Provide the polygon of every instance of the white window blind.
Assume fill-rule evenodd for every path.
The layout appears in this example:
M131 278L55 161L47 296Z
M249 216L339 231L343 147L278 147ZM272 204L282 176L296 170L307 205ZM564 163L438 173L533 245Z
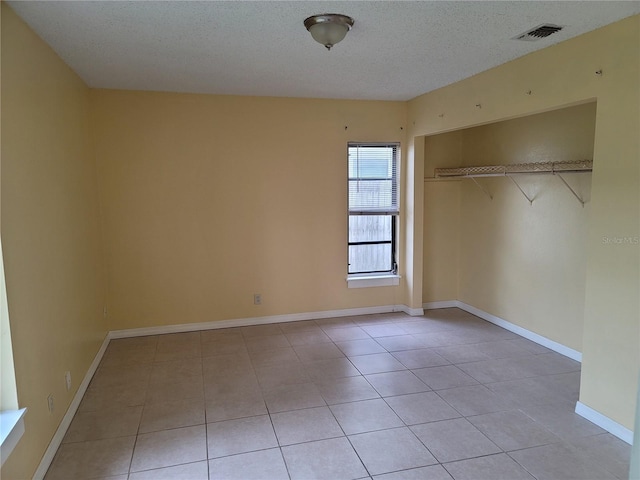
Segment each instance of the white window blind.
M348 144L348 181L349 215L397 215L399 211L398 198L398 185L397 166L398 144Z

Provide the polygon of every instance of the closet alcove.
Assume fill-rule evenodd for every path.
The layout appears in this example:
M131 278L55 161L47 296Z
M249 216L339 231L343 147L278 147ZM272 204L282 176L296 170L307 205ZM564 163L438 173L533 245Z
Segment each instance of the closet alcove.
M424 189L424 244L423 303L458 300L579 351L582 347L586 266L586 250L595 128L596 102L592 102L465 129L424 137L425 184Z

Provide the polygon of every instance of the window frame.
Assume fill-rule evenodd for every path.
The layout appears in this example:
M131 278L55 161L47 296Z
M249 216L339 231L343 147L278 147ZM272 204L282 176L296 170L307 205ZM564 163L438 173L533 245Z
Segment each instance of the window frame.
M348 142L347 147L347 279L349 283L349 288L355 287L397 285L399 277L398 272L398 227L400 212L400 197L399 193L400 187L399 171L401 154L400 150L401 142ZM355 180L374 181L389 180L389 177L380 178L374 177L350 177L349 153L351 148L358 147L371 148L382 147L393 147L393 153L391 170L392 194L392 203L396 208L376 210L372 209L358 209L352 210L350 206L350 194L349 183ZM350 247L359 245L390 245L390 269L350 272ZM350 239L350 226L351 216L386 216L390 217L390 240L357 241L353 243Z

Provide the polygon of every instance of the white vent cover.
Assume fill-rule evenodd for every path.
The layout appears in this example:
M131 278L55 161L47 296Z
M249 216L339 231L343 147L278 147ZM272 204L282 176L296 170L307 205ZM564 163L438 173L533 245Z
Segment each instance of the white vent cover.
M516 40L527 41L536 41L547 37L563 29L565 27L561 26L552 24L542 24L512 38Z

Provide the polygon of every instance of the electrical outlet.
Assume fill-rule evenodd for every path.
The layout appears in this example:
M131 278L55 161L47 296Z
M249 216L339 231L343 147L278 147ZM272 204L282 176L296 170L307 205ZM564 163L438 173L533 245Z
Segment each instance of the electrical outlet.
M65 372L65 377L66 387L67 391L71 390L72 383L71 379L71 375L70 371L66 371L68 372Z
M261 294L254 294L254 305L261 305L262 301L262 299Z
M52 394L50 394L47 398L48 409L50 413L53 413L54 409L54 399Z
M108 310L107 312L107 308L105 305L103 308L103 318L107 319Z

